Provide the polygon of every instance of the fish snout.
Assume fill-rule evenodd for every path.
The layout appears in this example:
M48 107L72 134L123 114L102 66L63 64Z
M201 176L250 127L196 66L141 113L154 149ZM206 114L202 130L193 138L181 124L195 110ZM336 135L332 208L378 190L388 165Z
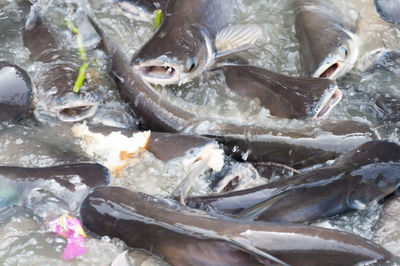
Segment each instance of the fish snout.
M312 119L315 120L321 119L327 116L329 113L333 108L335 106L340 102L342 98L342 94L341 90L337 88L337 85L335 85L332 90L329 91L322 99L314 111L315 114Z

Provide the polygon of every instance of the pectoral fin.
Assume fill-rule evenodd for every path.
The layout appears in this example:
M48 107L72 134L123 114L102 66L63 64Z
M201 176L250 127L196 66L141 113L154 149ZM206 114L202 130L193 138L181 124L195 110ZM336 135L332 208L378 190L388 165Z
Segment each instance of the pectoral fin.
M254 255L255 257L259 257L261 262L264 259L273 262L278 265L283 265L287 266L290 264L288 264L274 256L266 252L259 249L253 245L243 238L239 238L238 237L234 238L231 238L232 243Z
M261 37L262 33L260 26L251 24L246 25L237 25L224 28L218 32L215 38L215 47L217 51L217 57L219 57L245 50L249 48Z
M370 204L374 201L379 200L388 194L388 193L384 187L380 187L377 185L373 183L362 183L357 186L356 186L354 190L349 196L347 199L347 203L348 207L354 210L364 210Z
M361 32L360 31L361 18L362 20L361 15L359 12L358 15L354 23L353 22L353 26L350 30L355 34L357 35Z
M268 209L278 201L284 197L286 196L286 191L283 191L279 193L274 195L268 199L249 208L242 211L235 216L235 218L239 219L254 220L258 218L261 215Z

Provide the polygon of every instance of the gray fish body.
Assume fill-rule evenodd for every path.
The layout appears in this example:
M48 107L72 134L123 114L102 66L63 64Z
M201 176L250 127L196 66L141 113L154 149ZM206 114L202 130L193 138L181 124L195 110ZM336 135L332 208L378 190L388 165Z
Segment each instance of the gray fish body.
M281 182L272 183L256 188L215 196L192 198L187 200L188 206L207 210L221 214L233 215L234 217L274 222L310 222L315 220L366 207L371 202L380 200L394 192L400 184L400 146L394 143L375 141L366 143L338 157L334 164L302 174Z
M396 97L395 95L385 94L381 94L378 98L375 103L375 104L383 113L386 118L390 121L395 122L395 123L400 121L400 97Z
M30 76L25 70L18 66L4 61L0 61L0 122L12 122L21 119L30 110L34 94L34 88Z
M162 99L153 88L151 85L144 81L137 72L133 70L125 55L120 51L116 45L97 25L93 20L92 24L103 39L102 44L104 48L112 60L112 72L115 78L118 89L122 98L128 102L135 113L140 117L147 127L154 131L169 132L178 132L191 124L193 120L196 120L195 115L185 111Z
M336 79L350 70L358 57L358 42L356 36L352 31L354 27L343 18L340 11L336 8L334 4L326 0L296 0L295 2L296 22L295 20L296 35L300 43L301 57L301 63L304 74L315 77L327 77L332 79Z
M332 108L341 100L341 92L338 90L335 82L327 79L291 77L271 72L261 68L250 66L224 66L220 68L223 71L228 88L240 96L259 99L262 106L269 110L270 114L273 116L292 119L299 119L312 118L317 119L327 115Z
M334 159L341 154L366 142L373 140L374 133L368 125L350 120L344 120L325 123L317 127L309 127L293 130L284 130L246 127L233 127L226 125L217 133L204 133L204 135L215 138L220 143L224 144L225 152L230 155L235 159L240 161L244 160L250 162L272 162L284 164L298 169L325 162Z
M388 22L395 24L400 25L400 1L396 0L374 0L375 6L378 13L382 19Z
M205 137L189 135L178 134L164 133L152 132L149 143L148 150L152 153L159 159L165 162L183 156L191 150L202 147L213 142L213 140Z
M315 137L317 129L305 129L306 133L288 132L254 126L236 125L229 121L216 121L212 119L204 119L182 109L165 100L155 91L153 87L143 80L138 73L131 68L125 57L109 37L102 32L93 21L98 33L102 36L104 48L112 59L112 71L116 79L117 87L122 97L129 102L133 110L142 120L147 127L154 131L188 134L203 135L216 139L227 147L227 154L233 154L237 159L242 159L244 153L248 154L249 161L272 161L301 167L323 162L336 158L338 154L355 147L371 139L370 131L366 131L365 125L359 126L359 123L352 121L343 125L334 125L326 131L322 129L325 134ZM348 130L344 132L336 132L339 128ZM351 135L355 133L360 133L360 127L363 134Z
M90 189L98 186L107 185L110 181L109 173L108 169L101 165L89 163L79 163L75 164L41 168L28 168L8 166L0 166L0 179L2 184L2 189L9 192L8 198L3 196L1 204L10 205L21 205L33 210L35 214L46 216L48 215L46 209L47 206L50 213L54 207L59 211L58 208L63 206L69 212L74 211L79 205L80 200L87 194Z
M389 252L367 240L342 232L314 227L251 222L246 222L220 217L214 217L177 206L172 202L122 188L112 187L102 187L96 189L86 197L81 206L80 212L82 221L85 227L97 234L120 238L131 247L146 249L161 257L168 263L175 265L240 265L279 264L277 260L292 265L351 265L361 262L373 261L382 262L390 261L394 258ZM276 260L270 260L272 255Z
M230 25L234 20L234 12L236 4L236 0L169 0L163 17L163 21L161 25L154 35L134 56L132 60L132 64L144 78L153 83L164 85L169 84L183 83L200 74L208 68L210 63L213 59L208 46L207 41L213 41L218 31L225 27Z
M37 127L30 127L18 125L4 127L0 132L0 141L2 149L0 156L0 165L15 165L27 167L34 167L54 165L60 165L90 161L86 154L81 150L79 145L75 144L73 139L67 136L69 128L59 127L45 127L41 128Z
M99 92L93 85L90 88L84 87L79 94L74 93L73 89L81 64L79 57L75 56L59 43L55 36L47 26L43 22L41 18L38 17L25 27L23 35L24 44L30 51L30 59L33 61L39 61L45 63L45 68L44 72L36 86L39 92L38 99L38 104L51 116L57 116L62 122L77 122L92 117L96 112L98 106L102 99L102 95Z
M400 240L395 236L398 236L400 232L400 198L398 193L397 193L387 199L384 203L382 207L382 211L376 225L374 229L374 234L379 244L388 249L395 254L400 254Z

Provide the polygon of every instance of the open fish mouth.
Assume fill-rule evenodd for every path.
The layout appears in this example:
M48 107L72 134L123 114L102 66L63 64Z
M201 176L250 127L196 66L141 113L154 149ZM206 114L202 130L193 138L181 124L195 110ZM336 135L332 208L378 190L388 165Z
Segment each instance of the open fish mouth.
M337 61L333 61L330 63L325 63L317 69L318 70L314 73L313 77L317 77L324 78L334 79L339 76L341 66L339 62Z
M146 81L152 84L159 85L167 85L179 83L180 79L180 72L179 67L171 65L165 64L148 64L144 65L140 65L135 67L141 77Z
M319 74L319 77L328 78L332 78L330 77L335 76L335 72L339 69L339 64L340 63L336 62L334 63L327 68L320 76Z
M342 92L335 86L333 90L326 96L322 98L322 100L318 106L319 106L316 110L316 112L313 118L311 118L315 120L320 119L327 116L334 106L338 104L342 98Z
M79 122L92 117L93 116L94 116L98 108L98 103L91 103L87 104L81 104L70 106L66 106L58 109L57 112L57 118L64 122Z

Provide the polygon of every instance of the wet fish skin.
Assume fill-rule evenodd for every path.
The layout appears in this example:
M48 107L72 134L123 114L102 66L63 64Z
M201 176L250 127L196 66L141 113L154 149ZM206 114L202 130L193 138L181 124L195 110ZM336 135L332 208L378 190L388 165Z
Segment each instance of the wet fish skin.
M215 151L219 147L215 140L202 136L181 134L177 133L151 132L148 143L147 150L151 153L158 159L165 163L175 160L180 160L184 157L188 156L193 159L189 168L190 170L188 176L196 177L210 168L209 163L212 162L215 164L216 160L214 156L210 156L213 150ZM251 175L255 173L257 169L248 170L232 170L232 166L228 163L224 162L224 169L211 177L211 182L210 186L214 189L231 191L232 190L238 190L241 185L246 184ZM122 128L110 127L95 125L88 125L90 131L94 133L100 133L107 136L113 132L118 132L127 137L131 137L135 133L139 132L139 130ZM184 189L191 179L187 178L181 184L182 190ZM181 191L177 189L177 193ZM192 179L194 183L195 178ZM246 167L252 167L250 165Z
M58 117L62 122L78 122L91 117L96 113L98 106L102 100L102 95L94 85L86 87L80 91L79 95L72 91L76 79L78 75L78 71L81 63L78 58L74 59L71 53L64 49L49 28L47 28L41 17L37 15L38 16L25 26L23 37L24 45L30 50L30 59L34 61L39 61L45 63L49 68L44 71L41 81L36 84L39 92L38 99L38 105L44 109L51 115Z
M16 197L12 200L17 206L22 204L26 207L31 209L35 212L41 210L42 205L50 204L57 198L57 205L64 206L70 211L74 211L77 207L75 202L79 202L79 197L83 198L90 189L99 186L103 186L109 184L110 180L109 170L100 164L88 163L78 163L49 167L29 168L10 166L0 166L0 179L4 188L8 191L13 191L16 193L10 193L10 197ZM9 204L10 199L5 197L0 204Z
M400 97L396 97L395 95L389 94L381 94L376 101L375 104L384 114L387 119L392 122L396 123L400 121Z
M208 264L229 265L258 265L262 263L270 265L275 263L267 259L266 253L286 263L293 265L352 265L359 262L374 261L379 263L396 259L387 251L373 243L353 235L342 232L315 227L257 222L245 222L227 218L210 216L204 213L191 211L185 208L174 205L171 201L153 197L145 194L115 187L101 187L96 189L86 197L81 206L80 212L82 221L85 227L96 234L119 238L132 247L146 249L161 257L168 263L175 265L204 265Z
M320 125L293 130L261 129L243 126L240 128L225 125L219 134L211 132L203 134L215 139L224 145L225 153L228 154L238 161L257 162L271 162L280 163L298 169L325 162L334 159L341 154L364 143L375 139L373 130L366 124L350 120L340 120L336 121L328 121Z
M319 219L366 207L371 201L379 201L394 192L400 184L400 146L394 143L383 141L372 141L364 144L339 156L332 165L321 168L299 175L287 180L268 184L254 188L220 195L189 198L186 203L189 207L202 209L239 218L250 219L273 222L288 222L295 223L310 222Z
M214 40L217 36L217 33L234 21L236 0L170 0L167 5L163 22L151 39L135 54L132 60L132 65L145 79L153 84L167 85L170 84L181 84L189 81L211 67L212 63L215 58L215 49Z
M400 254L400 247L399 242L398 235L400 231L400 198L398 193L391 196L384 202L382 207L382 211L376 225L374 229L374 234L376 237L378 243L386 248L395 254Z
M295 0L295 6L296 22L295 20L296 35L300 43L301 57L301 63L304 74L315 77L327 77L332 79L336 79L350 71L358 57L359 52L357 35L355 33L355 27L345 20L341 13L334 4L327 0Z
M126 57L111 38L102 31L94 20L90 18L92 24L98 33L102 38L102 47L112 59L112 73L115 78L116 84L122 98L128 102L133 110L141 119L147 127L154 131L167 132L175 133L190 125L195 118L195 115L185 111L162 99L151 86L150 84L143 80L137 72L132 69Z
M217 121L213 119L202 118L184 110L163 99L150 84L143 80L130 66L125 56L118 48L114 41L101 30L95 21L90 20L102 39L102 46L112 59L112 70L117 86L122 98L129 102L131 107L150 130L174 133L201 135L216 139L220 143L224 144L227 155L232 155L241 161L244 153L248 154L248 161L271 161L299 167L303 167L324 162L337 157L337 155L372 139L369 128L356 122L351 121L344 124L338 123L330 128L327 134L318 135L317 131L324 131L323 126L319 129L315 128L284 132L280 130L259 127L252 125L238 125L231 121ZM364 133L353 135L353 133Z
M0 130L0 143L2 143L1 161L3 165L16 165L28 167L33 167L70 164L80 162L85 162L90 161L83 151L81 151L79 146L73 143L73 138L67 138L64 134L70 128L64 127L30 127L19 125L13 125ZM35 155L35 159L33 161L31 155Z
M9 166L0 166L0 175L10 180L29 183L34 180L53 180L65 186L69 189L75 189L73 183L71 183L69 179L71 175L76 175L81 177L87 187L94 187L108 184L110 180L108 169L99 164L93 163L77 163L73 164L56 166L39 168L29 168Z
M400 68L400 50L395 50L382 48L378 48L378 49L366 54L359 60L358 69L364 74L369 74L374 73L378 71L385 72L392 72L395 70Z
M252 66L238 65L235 66L231 65L218 68L224 73L226 83L228 88L240 96L259 99L262 106L269 110L271 115L283 118L298 119L312 118L317 119L326 116L329 112L341 99L341 93L334 81L320 78L312 78L292 77L271 72L265 69ZM329 104L328 99L332 99L337 94L336 100L325 110L324 107Z
M4 61L0 61L0 122L14 122L20 119L29 112L33 101L34 93L34 87L29 74L25 70L18 66L9 62Z
M398 25L400 25L400 4L398 0L374 0L375 7L377 12L383 20Z

